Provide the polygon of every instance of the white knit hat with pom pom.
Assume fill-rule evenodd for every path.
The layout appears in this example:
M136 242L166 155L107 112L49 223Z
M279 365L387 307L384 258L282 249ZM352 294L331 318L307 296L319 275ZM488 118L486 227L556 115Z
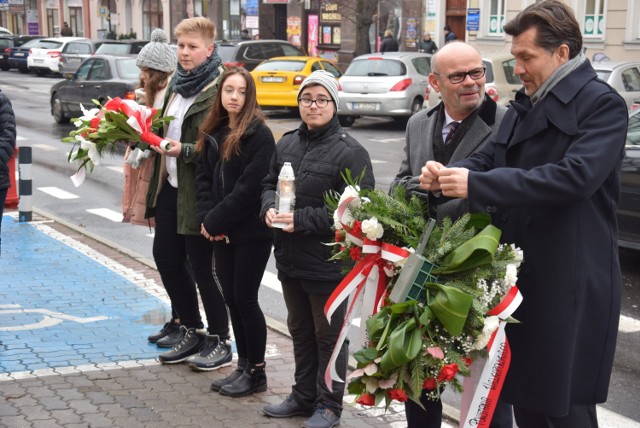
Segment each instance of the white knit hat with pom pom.
M168 38L165 32L161 29L156 29L151 34L149 43L142 48L137 58L136 65L140 68L144 67L165 72L172 72L176 69L177 63L177 54L175 49L168 45Z

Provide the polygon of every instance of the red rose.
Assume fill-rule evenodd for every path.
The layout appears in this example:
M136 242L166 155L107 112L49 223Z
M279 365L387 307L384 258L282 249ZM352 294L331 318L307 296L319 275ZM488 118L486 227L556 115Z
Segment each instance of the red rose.
M401 402L403 402L407 401L407 397L408 399L406 392L402 389L398 388L389 391L388 394L391 399Z
M361 221L355 221L352 228L350 229L350 233L355 236L357 237L361 237L362 235Z
M95 117L90 121L90 125L92 128L97 130L100 120L100 118L96 117Z
M471 365L473 361L470 357L463 357L463 359L467 367L471 366Z
M423 389L430 390L432 390L436 389L437 385L436 380L432 377L430 377L425 379L423 385Z
M444 365L440 372L438 376L438 382L440 382L449 381L453 379L458 371L459 370L457 364L446 364L448 365Z
M352 260L360 260L362 256L362 251L360 247L355 246L350 249L350 256Z
M344 241L344 237L343 232L339 231L340 230L335 230L335 242L342 242Z
M363 393L365 394L361 394L356 400L356 403L366 406L373 406L375 403L375 397L371 394L367 393Z

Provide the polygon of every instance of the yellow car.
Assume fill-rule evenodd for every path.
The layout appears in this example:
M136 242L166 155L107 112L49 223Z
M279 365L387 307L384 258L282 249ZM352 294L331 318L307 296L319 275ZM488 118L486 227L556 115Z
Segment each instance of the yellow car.
M297 96L300 85L304 79L314 71L323 69L331 73L338 79L342 74L338 67L332 62L322 58L302 56L287 56L285 57L275 57L264 61L257 66L251 73L256 84L258 104L262 107L298 107Z

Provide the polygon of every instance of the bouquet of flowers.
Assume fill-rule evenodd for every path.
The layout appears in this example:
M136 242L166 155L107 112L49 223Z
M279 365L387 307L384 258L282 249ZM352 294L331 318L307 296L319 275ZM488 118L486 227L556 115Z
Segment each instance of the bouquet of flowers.
M155 135L153 131L159 129L173 119L172 117L161 117L160 112L155 109L140 105L132 100L123 100L119 98L110 99L103 107L97 100L92 100L98 107L88 110L81 106L83 117L71 120L77 128L61 141L74 143L74 147L68 155L68 162L78 164L78 171L71 177L77 187L83 183L86 169L93 171L94 167L100 164L101 159L105 152L113 153L119 140L134 143L141 149L148 149L149 145L161 147L167 151L170 147L169 142Z
M362 316L366 321L366 338L361 349L354 354L358 367L349 377L348 392L357 395L356 403L374 406L384 401L387 408L393 399L402 402L411 399L418 403L422 390L426 388L428 397L437 399L446 385L461 392L462 386L457 375L469 376L472 361L488 357L492 365L497 361L508 367L508 345L504 337L504 321L514 321L510 316L522 299L516 287L517 271L523 259L522 251L512 245L499 244L500 230L491 225L489 215L466 214L456 222L446 219L437 227L432 219L425 220L425 208L418 196L408 197L404 188L398 186L391 197L380 190L361 190L347 173L344 179L350 184L342 195L335 194L326 196L327 207L334 212L335 239L333 259L349 262L352 269L327 302L325 313L330 316L334 308L347 298L351 298L340 339L344 338L356 306L362 305ZM486 369L486 382L499 391L504 378ZM334 368L330 366L324 380L336 379Z

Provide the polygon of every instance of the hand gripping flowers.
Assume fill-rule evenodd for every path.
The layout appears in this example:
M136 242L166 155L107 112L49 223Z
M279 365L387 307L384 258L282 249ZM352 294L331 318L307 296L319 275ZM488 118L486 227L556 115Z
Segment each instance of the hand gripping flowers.
M116 142L123 141L137 144L138 148L145 150L151 145L160 147L166 150L170 149L170 144L153 133L171 120L173 117L161 117L156 109L140 105L132 100L123 100L119 97L109 100L103 107L87 110L81 106L84 115L72 121L77 129L70 132L69 136L61 141L75 143L74 149L68 155L69 162L78 164L78 171L71 177L76 187L84 182L86 169L92 171L95 166L100 164L100 160L105 152L112 153L115 149ZM99 101L93 100L96 105L100 106Z
M506 371L510 354L504 334L504 325L522 299L515 284L523 253L512 245L499 245L500 230L489 224L489 216L467 214L453 224L448 218L436 227L434 220L424 221L424 207L415 196L408 200L404 188L397 187L392 197L379 190L363 191L351 184L342 195L328 195L327 206L334 210L335 238L333 259L348 261L355 265L324 308L329 317L333 308L352 295L351 301L340 338L346 337L346 330L359 304L366 323L366 342L354 355L359 367L349 377L349 392L356 395L358 404L369 405L411 399L418 403L421 390L426 388L433 399L437 398L446 384L460 392L463 388L456 375L469 376L471 363L475 360L481 374L479 382L493 386L487 394L465 383L467 399L463 399L462 417L489 420L493 408L482 403L491 402L486 395L497 397L504 377L490 369L497 365ZM336 379L329 369L324 379ZM354 181L347 175L347 182Z

